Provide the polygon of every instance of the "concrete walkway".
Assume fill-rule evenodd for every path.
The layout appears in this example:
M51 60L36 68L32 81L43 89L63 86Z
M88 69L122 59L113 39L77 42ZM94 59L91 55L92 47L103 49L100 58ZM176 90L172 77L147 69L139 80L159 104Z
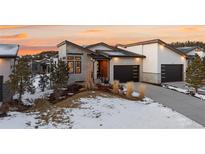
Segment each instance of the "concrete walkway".
M149 84L141 83L136 83L136 87L135 85L136 90L138 90L140 84L143 84L145 87L145 94L146 96L151 98L157 102L166 106L180 113L193 120L204 126L205 126L205 101L203 101L199 99L171 90L158 86L153 85Z

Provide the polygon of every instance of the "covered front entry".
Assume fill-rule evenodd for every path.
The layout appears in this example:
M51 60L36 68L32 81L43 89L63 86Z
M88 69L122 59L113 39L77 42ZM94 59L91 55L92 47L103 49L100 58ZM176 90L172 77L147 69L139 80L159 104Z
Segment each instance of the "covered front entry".
M124 82L130 81L139 82L139 65L114 65L114 80L118 80L123 83Z
M108 83L109 81L109 60L98 60L97 67L97 78L101 80L103 82L104 82Z
M0 76L0 102L4 101L3 100L3 76Z
M183 65L181 64L162 64L161 67L161 82L172 82L179 81L183 81Z

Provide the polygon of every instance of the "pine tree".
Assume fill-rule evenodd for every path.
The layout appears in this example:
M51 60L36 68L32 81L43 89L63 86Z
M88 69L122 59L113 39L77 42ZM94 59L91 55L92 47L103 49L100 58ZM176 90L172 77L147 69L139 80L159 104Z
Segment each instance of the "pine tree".
M45 74L42 74L40 75L39 86L42 92L44 92L46 87L47 87L49 83L49 79L48 75L44 73Z
M203 81L205 81L205 57L203 57L202 60L202 62L204 70L204 74Z
M190 63L187 68L186 75L186 81L189 85L195 89L195 92L197 92L199 87L201 87L203 85L203 81L205 72L205 68L203 64L203 62L200 57L196 54L194 59L193 62Z
M69 78L68 73L68 68L67 63L61 60L60 59L57 65L52 65L53 69L51 73L51 75L50 79L55 90L56 89L63 88L67 86L68 78Z
M27 61L25 58L21 58L16 65L10 76L9 75L10 79L8 82L9 85L11 89L14 93L18 93L18 99L20 103L22 99L22 95L23 95L25 91L32 92L34 92L34 86L33 88L31 77L32 79L32 74Z

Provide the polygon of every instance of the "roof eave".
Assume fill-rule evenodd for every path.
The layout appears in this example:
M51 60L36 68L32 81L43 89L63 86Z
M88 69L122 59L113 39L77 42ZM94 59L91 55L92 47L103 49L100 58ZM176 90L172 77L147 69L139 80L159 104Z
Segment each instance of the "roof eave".
M146 56L137 56L139 55L134 56L122 55L111 55L113 56L108 56L112 58L117 57L124 57L129 58L127 57L132 58L146 58Z
M0 55L0 58L16 58L17 56L18 55L13 56L9 55Z

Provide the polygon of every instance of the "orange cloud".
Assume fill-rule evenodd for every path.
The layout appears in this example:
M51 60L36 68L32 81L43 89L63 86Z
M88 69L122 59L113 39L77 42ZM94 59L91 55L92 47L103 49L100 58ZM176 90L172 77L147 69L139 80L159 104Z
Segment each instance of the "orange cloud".
M57 47L55 46L20 46L19 55L33 55L39 53L43 51L57 51Z
M8 29L17 28L19 26L8 25L4 25L6 26L0 26L0 29Z
M9 35L0 36L0 39L23 39L28 37L28 34L26 33L19 33L21 34Z
M23 28L28 27L33 27L29 25L0 25L0 30L4 30L13 29Z
M197 32L201 30L197 27L185 27L183 28L182 28L178 31L185 32Z
M90 29L82 32L83 33L95 33L104 32L104 30L102 29Z

